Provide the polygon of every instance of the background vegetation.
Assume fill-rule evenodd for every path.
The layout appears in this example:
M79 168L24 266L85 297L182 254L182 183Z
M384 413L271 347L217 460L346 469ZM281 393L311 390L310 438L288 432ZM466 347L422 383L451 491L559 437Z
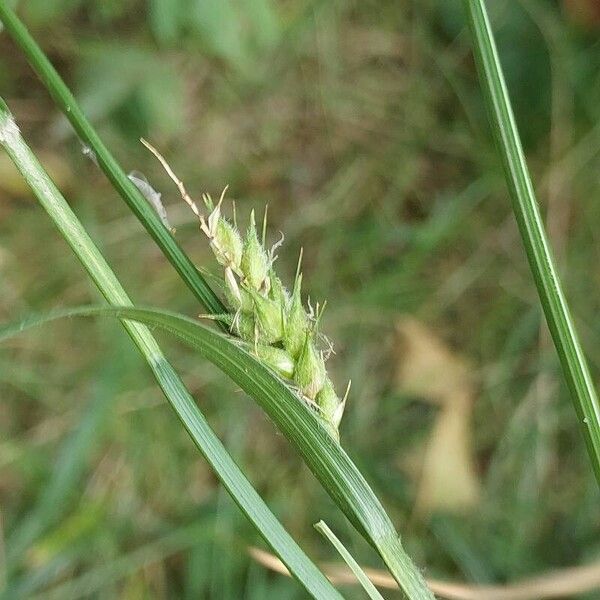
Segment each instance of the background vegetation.
M311 297L330 299L324 326L338 350L329 367L339 387L351 376L354 388L341 429L343 443L392 513L411 555L433 576L480 583L510 581L526 575L591 561L599 552L597 488L527 266L484 111L460 3L438 2L201 1L97 2L29 0L21 3L23 17L126 168L141 170L162 193L180 241L201 267L214 264L204 238L159 167L136 140L143 134L163 149L191 191L218 193L227 182L242 215L269 202L272 231L287 234L278 269L292 280L298 249L304 245L305 286ZM4 561L31 595L56 586L55 597L301 598L300 586L252 563L244 549L260 542L202 461L117 325L69 320L17 339L0 351L0 488ZM599 16L594 2L494 2L490 9L519 125L573 311L595 374L599 367L597 191L600 148ZM161 254L89 159L15 47L0 33L0 86L23 128L136 301L195 315L200 309ZM175 363L232 454L288 528L313 557L335 556L310 525L323 517L343 538L348 525L263 414L217 371L165 337ZM98 296L3 154L0 158L0 320L39 310L94 301ZM366 545L350 548L363 563L374 560Z

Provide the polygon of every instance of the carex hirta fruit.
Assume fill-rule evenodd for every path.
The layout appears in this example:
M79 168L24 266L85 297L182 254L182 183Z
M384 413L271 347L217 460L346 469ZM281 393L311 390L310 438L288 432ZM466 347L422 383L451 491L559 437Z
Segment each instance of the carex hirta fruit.
M344 411L348 389L342 400L337 394L326 368L326 360L331 352L331 344L319 330L324 306L305 307L301 294L302 279L301 266L302 252L291 291L287 289L274 271L275 251L281 245L283 238L270 249L265 246L266 228L266 211L260 238L257 230L255 216L252 210L247 230L242 236L234 219L233 223L226 219L222 211L226 187L216 205L208 194L203 195L206 216L197 206L165 160L150 144L141 140L158 159L177 186L183 198L199 220L200 229L206 236L217 261L223 269L222 286L225 304L228 310L226 314L210 316L225 323L232 335L260 360L288 382L296 392L300 400L306 402L316 413L332 436L339 440L338 428Z

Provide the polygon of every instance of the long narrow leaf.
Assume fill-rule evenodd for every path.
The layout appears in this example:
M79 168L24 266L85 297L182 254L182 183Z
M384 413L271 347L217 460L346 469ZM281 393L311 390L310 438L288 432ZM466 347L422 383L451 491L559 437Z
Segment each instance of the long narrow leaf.
M284 434L295 446L311 470L350 520L377 549L401 587L410 599L432 597L420 573L405 552L387 514L359 471L346 453L321 424L314 411L301 401L285 382L233 339L191 318L163 310L150 308L80 307L56 312L43 316L33 316L21 322L0 327L0 341L26 329L59 318L79 316L108 315L163 328L197 350L201 356L213 363L229 376L260 405Z
M178 272L182 279L209 312L219 314L225 312L222 303L188 257L179 246L172 235L140 192L130 180L112 155L88 120L63 80L22 23L4 0L0 0L0 19L6 30L20 47L57 104L69 120L81 139L94 153L99 165L120 195L153 238Z
M234 462L208 424L181 380L162 352L149 330L144 326L124 320L123 325L149 365L157 381L180 420L225 487L265 540L313 597L337 599L342 598L325 577L303 552L271 512ZM34 193L103 295L109 303L132 306L130 299L105 260L54 184L24 141L4 101L0 98L0 141Z
M367 594L373 600L384 600L382 596L371 581L364 572L361 567L342 543L324 521L320 521L315 524L315 528L333 545L352 571Z
M582 429L596 478L600 484L600 405L589 370L562 287L549 242L546 235L519 136L491 27L483 0L465 0L473 42L473 46L481 83L486 98L492 127L503 163L514 212L547 321L574 404Z

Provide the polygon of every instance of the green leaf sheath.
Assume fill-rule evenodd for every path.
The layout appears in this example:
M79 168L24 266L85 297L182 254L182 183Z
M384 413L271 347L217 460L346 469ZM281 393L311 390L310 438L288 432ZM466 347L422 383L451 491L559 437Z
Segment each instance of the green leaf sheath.
M180 420L227 490L261 535L286 565L293 575L313 597L340 600L341 596L325 577L303 552L271 512L234 462L210 427L181 380L162 352L148 328L138 323L124 320L123 325L149 365L157 381ZM130 299L92 240L22 138L4 102L0 98L0 141L34 193L107 301L112 304L132 306Z
M514 212L547 322L549 327L583 432L591 462L597 479L600 484L600 405L589 370L562 287L549 242L547 238L520 140L484 0L464 0L472 35L473 47L481 84L486 99L491 123L503 164Z
M122 198L159 246L186 284L210 314L220 314L224 312L224 308L220 300L188 257L179 246L170 232L163 224L154 210L136 187L130 180L105 145L82 111L69 89L24 25L7 5L4 0L0 0L0 18L6 31L21 49L58 106L63 112L81 139L95 154L99 165Z

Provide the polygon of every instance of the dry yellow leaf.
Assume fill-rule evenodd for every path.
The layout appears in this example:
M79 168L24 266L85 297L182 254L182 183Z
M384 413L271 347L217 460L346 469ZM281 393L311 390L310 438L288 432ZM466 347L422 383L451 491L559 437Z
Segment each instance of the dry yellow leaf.
M461 512L467 510L477 503L480 493L480 485L474 462L471 437L471 415L475 389L470 364L446 346L443 341L422 323L411 317L405 317L398 320L396 325L397 355L396 383L400 391L414 395L440 407L434 425L423 447L416 448L414 454L403 458L403 464L412 464L418 483L415 513L420 516L426 516L436 512Z

